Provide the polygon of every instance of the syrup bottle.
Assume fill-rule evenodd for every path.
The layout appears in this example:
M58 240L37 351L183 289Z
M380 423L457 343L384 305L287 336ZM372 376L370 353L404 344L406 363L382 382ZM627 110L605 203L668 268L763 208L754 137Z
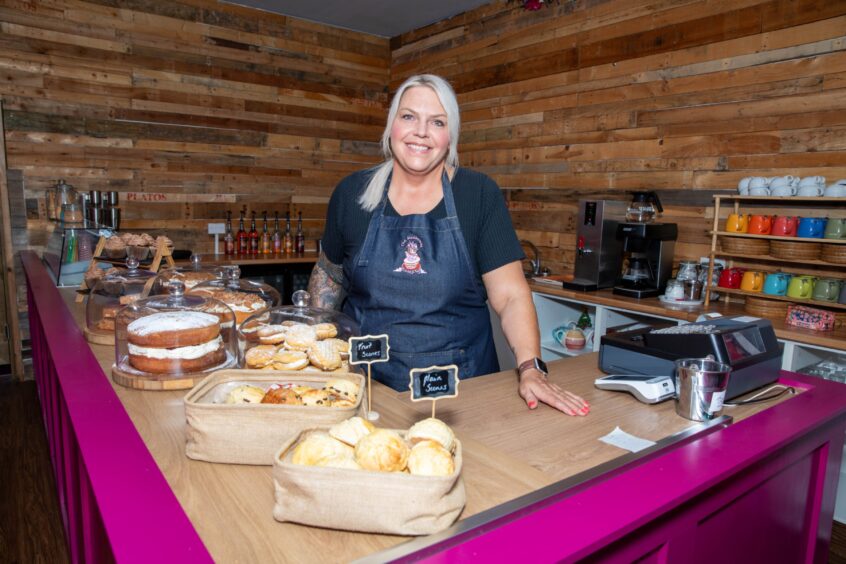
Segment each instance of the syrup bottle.
M262 254L270 254L272 251L271 244L270 235L268 231L267 216L267 212L265 210L263 213L263 230L261 235L260 248Z
M257 231L256 226L255 212L253 211L251 214L251 229L249 233L249 253L253 255L258 254L259 248L259 235Z
M275 228L272 238L272 243L273 253L278 254L282 252L282 247L283 243L282 239L282 235L279 228L279 222L278 211L274 212Z
M301 210L298 214L298 219L296 235L295 239L295 243L296 253L300 255L304 254L305 242L305 238L303 230L302 221L302 214Z
M294 243L293 238L291 231L290 212L286 212L286 230L284 236L284 249L286 254L292 254L293 250Z
M238 254L244 255L249 253L249 240L246 232L244 226L244 213L243 209L240 213L239 225L239 229L237 235L238 250Z
M230 256L235 254L235 239L232 232L231 217L231 211L227 211L226 230L224 240L224 255Z

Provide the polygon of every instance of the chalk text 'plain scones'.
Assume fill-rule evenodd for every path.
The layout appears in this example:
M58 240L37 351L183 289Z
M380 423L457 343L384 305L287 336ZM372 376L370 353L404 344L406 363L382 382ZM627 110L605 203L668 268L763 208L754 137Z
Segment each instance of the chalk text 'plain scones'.
M132 321L127 327L129 362L136 370L153 373L188 373L197 372L221 364L227 358L220 332L220 320L218 316L201 312L189 311L158 312Z

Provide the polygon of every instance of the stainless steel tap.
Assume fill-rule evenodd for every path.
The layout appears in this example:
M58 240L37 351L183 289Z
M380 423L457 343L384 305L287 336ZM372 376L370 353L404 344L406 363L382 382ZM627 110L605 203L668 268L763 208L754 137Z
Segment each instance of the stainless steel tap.
M527 240L521 240L520 243L527 245L531 249L534 257L530 259L530 263L532 268L532 276L542 276L540 253L537 247L531 242Z

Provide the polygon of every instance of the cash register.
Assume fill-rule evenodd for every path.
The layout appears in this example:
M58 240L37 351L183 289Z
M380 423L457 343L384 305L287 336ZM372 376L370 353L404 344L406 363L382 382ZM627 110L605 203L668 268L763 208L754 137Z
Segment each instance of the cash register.
M600 338L599 369L608 374L641 374L647 376L674 376L674 361L681 358L704 358L709 356L732 367L725 399L730 399L778 380L782 351L769 320L747 316L733 316L709 319L699 322L661 328L642 327L637 329L606 334Z

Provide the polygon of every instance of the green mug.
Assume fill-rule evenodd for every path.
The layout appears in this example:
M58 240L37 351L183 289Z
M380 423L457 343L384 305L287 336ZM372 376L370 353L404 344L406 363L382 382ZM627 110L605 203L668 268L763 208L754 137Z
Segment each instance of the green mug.
M841 281L833 278L824 278L816 281L814 285L813 296L813 300L836 302L838 299L841 287Z
M787 296L798 299L810 299L813 293L815 277L808 275L802 275L798 276L795 276L790 280L787 291Z
M840 239L846 237L846 219L840 218L830 218L827 223L824 234L824 238L831 239Z

